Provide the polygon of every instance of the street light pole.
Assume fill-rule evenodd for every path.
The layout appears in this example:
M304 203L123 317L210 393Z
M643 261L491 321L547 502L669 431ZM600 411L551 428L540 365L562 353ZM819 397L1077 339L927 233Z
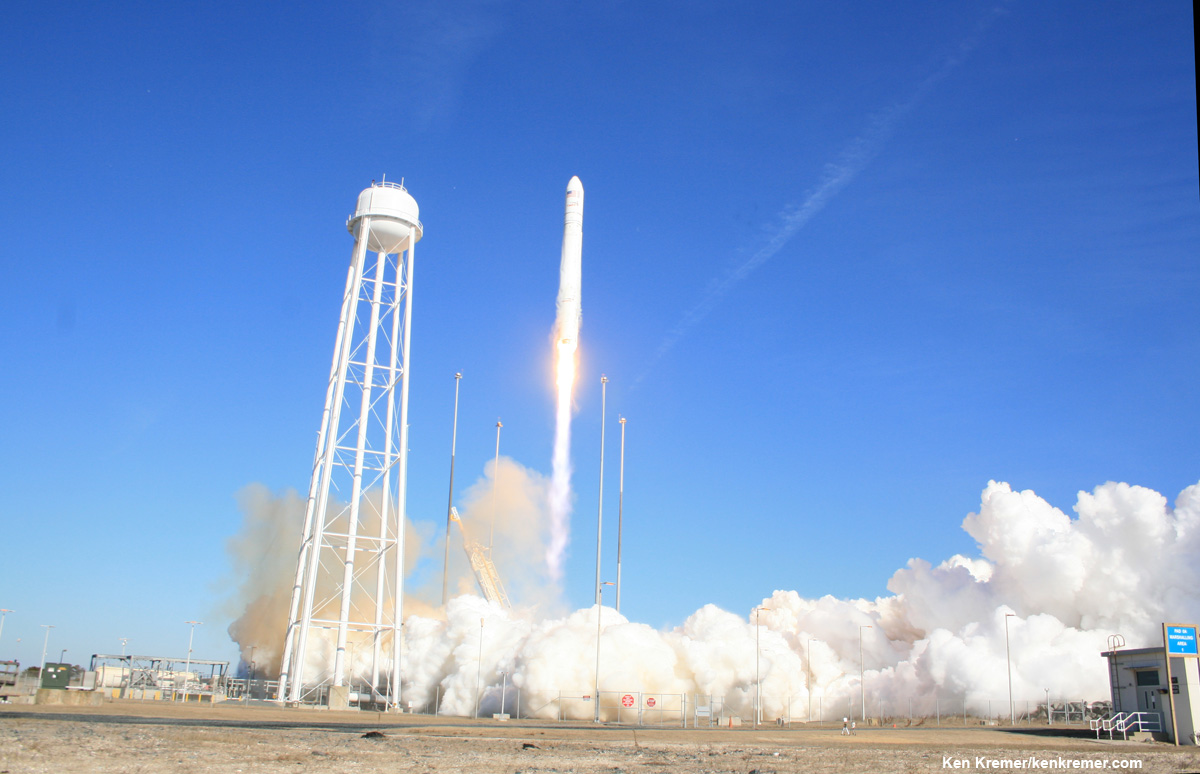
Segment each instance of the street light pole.
M186 704L188 693L188 688L190 681L190 663L192 652L192 648L194 636L194 630L196 625L203 625L202 622L190 620L184 622L190 625L189 644L188 648L184 679L184 694L183 699Z
M596 654L596 658L594 688L595 708L594 713L594 722L600 723L600 698L599 685L600 663L600 644L602 613L602 594L603 586L610 586L615 585L611 582L603 582L598 584L597 619Z
M754 726L756 729L761 721L761 687L760 650L760 636L761 626L759 621L761 611L771 609L759 606L755 609L756 647L756 702Z
M1016 615L1012 613L1005 613L1006 656L1008 677L1008 683L1010 714L1010 725L1015 725L1015 713L1013 701L1010 648L1009 643L1009 634L1008 619Z
M2 640L2 637L4 625L4 620L8 612L14 612L10 609L0 609L0 640Z
M477 665L477 676L475 696L476 696L474 718L478 719L479 715L481 671L484 624L485 619L481 617L480 622L480 632L479 651Z
M444 609L448 601L448 573L449 547L451 534L455 457L456 445L457 417L459 398L459 387L462 374L458 371L455 375L455 396L453 422L449 491L446 528L446 536L444 552L444 563L442 605ZM405 525L400 525L402 531Z
M866 628L873 628L873 625L860 625L859 628L860 672L861 711L861 718L866 724L865 703L865 687L864 676L863 657L862 630Z
M603 485L605 430L606 394L607 377L603 374L601 378L602 391L601 428L599 478L598 513L597 542L596 577L596 605L601 605L601 557L602 535Z
M65 648L61 650L60 655L60 659L59 664L64 663L65 655L68 649L65 649Z
M50 632L50 629L55 628L55 625L41 625L42 628L46 629L44 644L41 660L41 664L39 668L39 685L43 675L46 658L46 654L48 647L48 640Z
M122 690L122 698L132 698L133 676L132 661L130 658L129 663L129 675L127 687ZM126 654L126 647L128 638L119 638L122 645L122 649L121 654L123 660ZM122 666L122 670L124 670L126 666Z
M812 693L812 643L816 640L809 637L808 642L807 675L808 679L807 683L808 697L808 714L807 719L810 723L812 719L811 715Z
M626 417L619 417L619 422L621 426L621 442L618 509L618 532L616 586L616 611L620 614L621 600L621 566L622 544L623 508L623 483Z

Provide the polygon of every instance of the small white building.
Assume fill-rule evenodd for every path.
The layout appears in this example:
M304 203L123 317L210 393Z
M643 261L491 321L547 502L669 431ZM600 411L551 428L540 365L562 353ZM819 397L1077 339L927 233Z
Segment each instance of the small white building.
M1167 683L1167 670L1164 647L1153 648L1125 649L1101 653L1109 662L1110 689L1113 713L1157 713L1161 719L1161 726L1170 741L1172 732L1171 699L1173 694L1180 745L1197 745L1200 741L1197 737L1200 727L1200 658L1172 656L1170 660L1171 687Z

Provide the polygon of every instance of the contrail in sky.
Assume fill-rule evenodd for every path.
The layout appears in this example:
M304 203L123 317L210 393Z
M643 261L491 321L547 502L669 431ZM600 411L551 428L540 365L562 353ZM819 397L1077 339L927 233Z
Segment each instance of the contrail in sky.
M1007 4L999 4L990 8L977 24L974 32L960 43L941 63L937 69L920 82L906 101L886 108L874 115L863 132L848 143L835 160L826 165L820 182L809 190L800 204L786 207L780 215L778 224L767 242L742 263L710 283L702 297L667 334L644 371L633 383L639 384L658 361L706 317L729 291L777 253L834 197L860 173L882 150L897 124L909 114L937 84L954 70L978 44L978 36L1000 16L1007 12Z

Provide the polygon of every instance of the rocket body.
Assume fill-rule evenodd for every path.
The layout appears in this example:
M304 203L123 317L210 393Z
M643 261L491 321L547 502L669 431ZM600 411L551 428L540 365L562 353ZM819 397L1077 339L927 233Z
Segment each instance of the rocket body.
M557 328L556 336L559 349L575 350L577 346L581 317L581 258L583 207L584 190L577 175L569 181L566 193L564 229L560 267L560 284L557 300Z

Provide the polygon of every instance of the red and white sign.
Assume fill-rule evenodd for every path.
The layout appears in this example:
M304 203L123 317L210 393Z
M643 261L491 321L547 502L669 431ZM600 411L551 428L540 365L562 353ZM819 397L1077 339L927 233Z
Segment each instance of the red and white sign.
M656 705L656 700L652 697L648 697L646 700L646 706L652 708Z
M635 705L635 700L633 696L628 694L622 696L621 702L623 707L631 707Z

